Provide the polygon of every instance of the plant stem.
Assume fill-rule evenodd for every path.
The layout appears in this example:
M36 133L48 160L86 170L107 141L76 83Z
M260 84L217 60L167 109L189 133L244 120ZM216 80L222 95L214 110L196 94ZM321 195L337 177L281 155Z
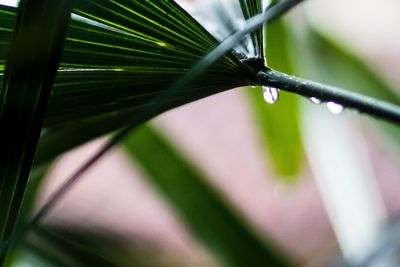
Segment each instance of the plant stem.
M278 88L282 90L308 97L314 97L324 102L334 102L348 108L355 109L361 113L365 113L374 117L388 121L396 124L400 124L400 107L390 103L379 100L332 86L326 85L311 81L288 75L284 73L270 69L264 71L260 71L257 75L257 84Z

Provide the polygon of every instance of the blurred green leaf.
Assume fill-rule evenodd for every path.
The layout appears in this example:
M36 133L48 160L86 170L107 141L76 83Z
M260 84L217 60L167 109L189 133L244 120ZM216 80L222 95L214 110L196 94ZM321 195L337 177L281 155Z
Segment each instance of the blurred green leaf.
M290 266L287 262L287 258L282 257L275 249L264 244L222 198L219 193L208 184L205 177L173 147L160 133L149 127L143 126L125 141L126 151L140 166L148 179L158 188L179 214L191 232L204 244L227 266Z
M34 250L32 250L24 249L17 252L16 255L17 255L15 259L9 266L16 267L26 266L27 267L66 267L64 263L60 263L56 265L50 261L46 259L45 259Z
M51 163L47 163L42 165L39 167L32 169L28 181L25 192L23 197L22 202L21 208L19 212L19 220L16 227L17 228L28 221L27 220L32 216L36 202L39 192L40 187L43 183L50 169Z
M134 242L129 242L118 234L93 227L90 229L58 225L56 226L42 225L35 228L14 258L14 262L18 263L29 252L33 254L38 260L52 266L97 267L103 267L124 266L129 267L133 266L138 267L158 267L189 266L190 261L182 257L176 258L172 256L165 255L161 256L159 248L145 240L135 239Z
M299 121L299 110L298 97L289 93L281 92L281 98L277 103L270 105L264 101L261 88L255 88L248 91L255 117L260 130L259 133L260 138L265 145L266 149L270 156L274 165L276 172L286 181L292 181L299 172L301 165L303 152ZM266 52L268 62L268 66L283 72L290 74L293 72L292 59L289 52L292 46L288 39L288 33L286 24L281 19L270 24L266 30L267 35Z
M332 40L320 32L314 29L309 30L306 40L302 37L292 41L297 44L297 48L303 50L302 54L299 50L293 50L293 56L298 59L296 62L298 74L310 79L344 88L395 104L400 105L400 93L393 88L383 77L375 67L364 60L356 53ZM400 139L400 128L396 125L389 124L385 122L377 120L369 121L378 126L377 128L385 132L396 141ZM303 51L309 51L308 53Z
M55 266L107 266L117 266L103 256L106 254L100 254L96 249L100 246L107 244L109 245L109 252L115 249L118 243L116 242L107 242L108 240L96 237L86 230L85 238L80 237L70 230L69 232L55 227L39 226L34 229L34 231L23 246L38 255L46 261L51 263Z
M45 178L51 164L49 163L33 169L30 174L24 195L22 201L21 207L19 211L17 220L15 223L15 229L21 229L28 221L33 213L40 187ZM14 262L15 254L19 255L18 249L16 250L24 241L22 240L14 240L9 258L10 258L9 262ZM42 266L43 265L39 259L38 266ZM31 257L36 258L32 255L28 255L29 253L25 257ZM33 261L37 260L31 259Z
M7 240L13 231L16 223L37 144L42 127L48 102L61 55L66 29L70 15L72 1L64 1L50 2L43 0L32 1L21 0L9 51L5 45L1 50L0 55L5 56L7 60L0 92L0 139L1 154L0 152L0 242ZM5 22L1 24L0 30L5 32L5 41L9 40L10 28L14 25L9 20L9 9L4 8L1 13L2 17L6 17ZM5 259L6 253L1 251L1 262ZM33 38L43 35L47 38Z
M319 79L325 82L336 86L345 88L396 104L400 104L400 96L385 80L373 66L365 62L359 55L333 41L314 29L312 29L307 37L308 49L313 52L310 54L313 66L323 66L314 69L318 75Z

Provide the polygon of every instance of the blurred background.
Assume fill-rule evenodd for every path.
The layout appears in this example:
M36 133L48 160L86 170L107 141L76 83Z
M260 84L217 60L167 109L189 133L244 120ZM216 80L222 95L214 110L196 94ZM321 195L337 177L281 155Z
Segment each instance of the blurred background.
M345 110L339 114L333 114L322 104L315 104L308 99L281 93L279 101L273 105L262 102L262 88L237 88L169 111L150 122L202 175L205 179L264 242L278 247L299 266L327 266L345 257L352 263L360 262L385 240L386 233L400 211L400 178L398 129L350 110ZM266 31L277 39L267 41L267 60L274 68L318 81L340 86L378 97L390 98L400 92L391 88L400 88L400 16L400 2L393 0L378 1L366 0L308 0L295 10L275 29ZM160 185L148 178L148 172L141 163L128 156L125 147L115 149L97 163L57 206L46 220L47 224L118 237L120 245L137 250L148 266L225 266L208 247L199 240L169 197L160 192ZM104 139L99 139L67 153L50 167L36 207L40 207L54 190L104 143ZM200 19L212 15L216 5L222 5L224 10L233 9L227 16L239 29L242 22L230 1L182 1L184 7ZM224 39L223 24L211 20L208 25L219 39ZM396 266L396 259L389 255L378 266ZM204 224L213 223L205 217Z

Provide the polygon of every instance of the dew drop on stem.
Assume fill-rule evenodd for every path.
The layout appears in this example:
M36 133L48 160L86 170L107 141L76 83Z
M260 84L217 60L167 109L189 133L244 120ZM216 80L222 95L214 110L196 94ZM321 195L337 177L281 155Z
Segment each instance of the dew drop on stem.
M344 109L345 108L341 105L334 102L327 102L326 105L329 111L333 114L340 114Z
M312 103L316 104L320 104L321 102L321 100L315 97L311 97L309 98Z
M263 96L265 101L270 104L273 104L277 102L279 98L279 89L272 87L267 86L263 86Z

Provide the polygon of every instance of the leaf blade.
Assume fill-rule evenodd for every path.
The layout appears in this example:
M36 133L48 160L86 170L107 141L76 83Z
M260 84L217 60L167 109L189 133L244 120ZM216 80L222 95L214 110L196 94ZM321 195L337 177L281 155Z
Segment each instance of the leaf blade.
M144 125L125 141L124 146L129 156L137 162L146 173L146 177L154 184L173 205L191 231L223 262L229 266L290 266L286 259L282 258L278 252L264 244L231 209L215 190L208 184L202 174L191 164L158 132Z
M63 1L51 4L46 1L28 1L24 0L20 3L18 16L6 66L0 94L0 128L8 130L0 132L0 145L2 149L0 156L0 181L1 185L0 198L0 242L8 239L15 226L37 143L42 126L56 71L60 57L66 28L69 18L70 6ZM38 36L45 35L49 38L32 38L32 34ZM5 254L1 254L3 260Z

